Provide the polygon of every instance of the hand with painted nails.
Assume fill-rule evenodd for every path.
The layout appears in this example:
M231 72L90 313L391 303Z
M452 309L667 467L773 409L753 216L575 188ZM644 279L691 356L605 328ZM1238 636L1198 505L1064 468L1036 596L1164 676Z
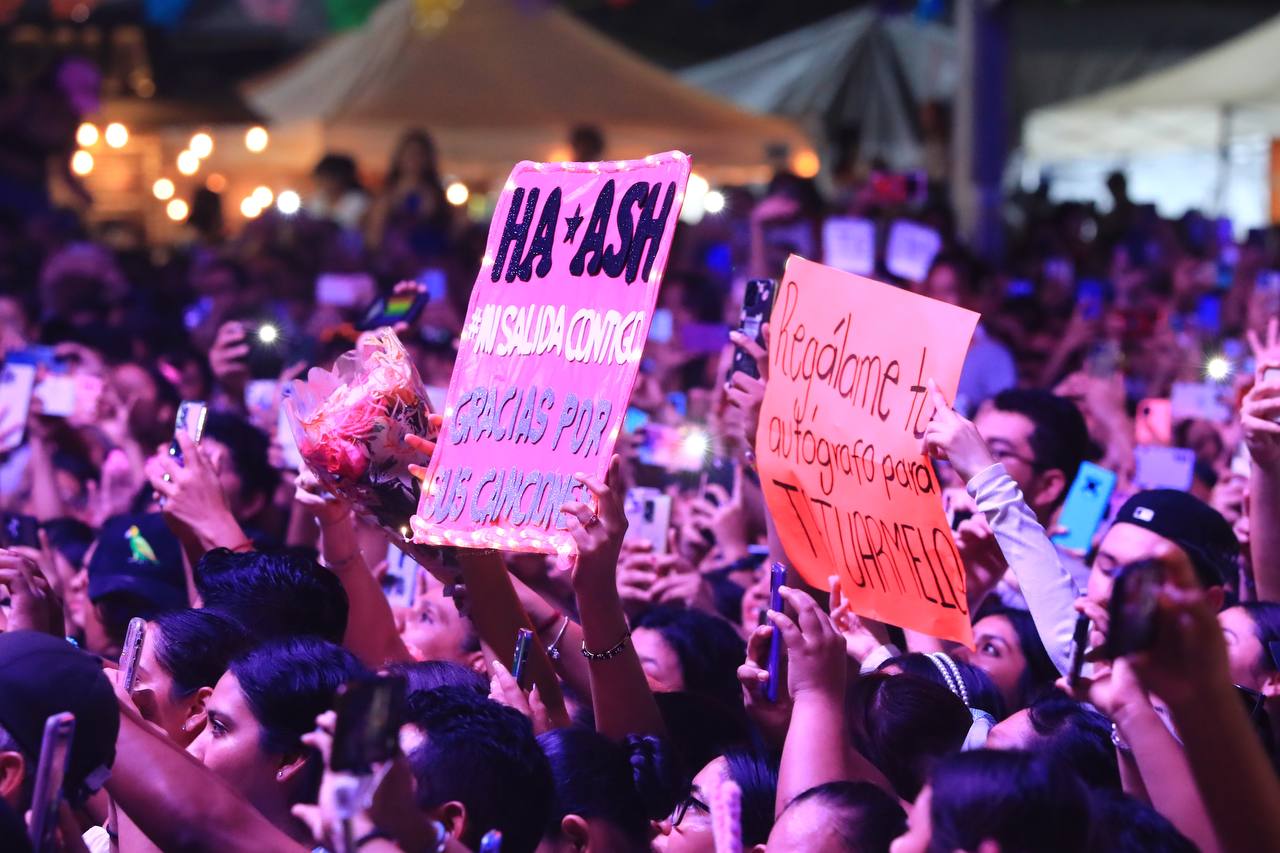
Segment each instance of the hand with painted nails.
M936 410L925 430L924 441L926 451L936 458L950 463L957 473L966 483L974 476L996 463L992 453L972 422L951 408L931 378L928 383L930 399Z
M794 619L784 613L770 610L768 617L775 629L781 632L788 660L788 688L794 700L799 701L804 695L843 698L847 676L847 649L845 640L835 628L830 618L809 594L783 585L779 593L796 615Z
M573 567L571 578L575 591L580 595L585 592L596 594L611 592L617 595L616 576L620 553L628 524L624 508L625 489L622 478L620 456L613 455L605 482L596 477L580 474L576 477L589 491L594 499L595 508L582 501L568 501L561 508L578 551Z

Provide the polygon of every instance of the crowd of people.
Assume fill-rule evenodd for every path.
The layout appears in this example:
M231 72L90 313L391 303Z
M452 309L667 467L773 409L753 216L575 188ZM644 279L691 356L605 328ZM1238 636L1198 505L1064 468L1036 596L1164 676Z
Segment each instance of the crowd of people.
M895 177L869 169L826 188L782 171L763 189L727 188L725 211L678 229L658 303L666 331L651 339L608 477L584 479L593 501L564 506L575 558L459 550L411 570L406 591L388 535L291 463L279 415L283 382L350 349L362 302L320 296L322 277L381 294L406 281L432 294L425 312L399 334L428 386L446 388L487 228L446 201L432 137L418 130L403 137L377 193L363 186L359 165L338 152L324 157L299 214L267 213L229 235L215 193L200 191L183 244L159 247L126 223L88 222L31 194L0 216L0 354L76 381L73 411L52 416L42 395L0 402L28 413L0 441L0 507L7 521L34 517L34 542L13 533L0 553L0 848L24 850L46 718L67 710L76 716L54 850L733 851L1260 851L1280 847L1280 378L1280 232L1239 234L1195 212L1173 221L1128 197L1117 175L1110 208L1051 203L1045 189L1008 200L1006 262L993 266L964 251L940 188L907 192ZM768 371L767 345L736 332L748 278L778 278L789 253L822 259L822 223L837 214L876 223L881 280L982 312L954 401L938 396L926 437L965 565L974 643L971 649L860 617L837 583L813 589L792 572L771 608L770 563L789 563L764 502L752 452ZM376 673L397 678L398 750L354 776L334 750L341 696ZM1116 474L1106 519L1083 551L1058 544L1066 495L1086 461ZM886 231L901 218L934 228L944 244L922 281L902 281L883 268ZM670 470L646 451L647 428L692 426L707 432L715 476ZM663 490L673 507L665 542L628 536L626 491L635 485ZM1136 565L1156 578L1145 626L1113 626L1112 582ZM1136 448L1185 447L1195 458L1186 488L1151 488ZM181 400L208 401L208 421L199 443L173 427ZM132 684L117 666L134 618L147 620ZM515 678L511 650L521 626L536 634L525 677ZM268 320L279 329L279 349L266 360L247 337ZM587 128L573 137L581 159L601 159L604 138ZM756 358L760 379L729 368L737 348Z

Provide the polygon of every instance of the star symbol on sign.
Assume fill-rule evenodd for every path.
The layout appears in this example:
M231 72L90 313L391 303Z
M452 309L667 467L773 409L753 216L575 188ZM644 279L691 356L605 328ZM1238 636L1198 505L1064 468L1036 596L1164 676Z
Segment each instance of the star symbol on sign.
M574 215L565 217L566 224L568 229L563 243L572 243L578 229L585 218L581 214L581 205L578 205Z

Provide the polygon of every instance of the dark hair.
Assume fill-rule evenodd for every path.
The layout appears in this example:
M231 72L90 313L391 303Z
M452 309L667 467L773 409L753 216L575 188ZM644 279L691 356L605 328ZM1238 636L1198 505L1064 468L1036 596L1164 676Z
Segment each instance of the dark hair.
M988 617L997 616L1005 618L1010 624L1016 634L1026 667L1018 683L1018 708L1005 709L1011 712L1029 704L1054 685L1060 674L1044 646L1032 616L1027 610L1003 606L991 597L992 604L979 609L975 623Z
M1175 828L1170 821L1150 806L1117 791L1094 791L1090 797L1090 818L1092 833L1088 850L1092 853L1196 853L1198 848Z
M1028 707L1029 721L1037 737L1028 749L1055 762L1068 767L1090 788L1120 790L1121 782L1116 754L1111 737L1112 730L1110 721L1097 710L1064 696L1050 694Z
M261 729L260 746L265 753L290 755L307 749L301 742L302 736L314 729L316 716L332 707L334 696L340 686L370 674L350 652L339 646L314 637L304 636L271 641L232 661L228 668L236 678L246 701ZM300 790L300 801L313 800L324 768L319 756L308 751L308 763Z
M210 411L206 419L205 435L225 445L230 453L231 461L241 480L241 498L248 501L258 496L270 501L279 483L279 472L270 464L269 457L270 439L264 432L238 416L223 412Z
M207 552L195 566L194 581L205 607L229 616L261 638L310 634L335 643L342 643L348 619L348 598L338 578L313 560L297 553L252 551L239 553L220 548Z
M189 696L201 687L213 687L226 670L231 659L241 654L246 644L244 628L227 616L205 609L187 609L160 614L154 621L154 645L157 661L173 677L172 693L175 698Z
M816 786L801 793L788 804L784 812L806 802L813 801L823 809L834 832L843 842L843 850L852 853L888 853L891 843L907 830L906 812L895 798L875 785L865 782L836 781Z
M387 673L404 677L406 681L406 692L411 693L428 691L440 687L454 687L467 690L482 698L489 696L489 685L483 676L471 669L451 661L432 660L409 663L395 663L386 668Z
M1061 470L1068 484L1074 479L1081 464L1087 457L1089 444L1088 430L1080 410L1069 400L1042 389L1008 389L997 394L992 400L995 410L1022 415L1032 423L1033 429L1028 441L1036 468L1041 471ZM1065 488L1059 502L1065 500L1066 492Z
M644 612L633 622L633 629L646 628L657 631L676 654L683 675L685 690L706 695L730 706L741 706L741 688L737 679L737 668L745 658L745 642L731 624L723 619L700 610L670 606L659 606Z
M947 688L915 676L872 673L853 682L849 690L848 705L851 733L855 747L889 779L899 797L913 801L926 780L933 765L941 758L960 749L973 722L972 716L962 701Z
M1006 716L1005 705L997 687L986 671L948 655L955 672L959 673L968 696L967 707L984 711L999 721ZM929 655L921 653L909 653L885 661L879 669L896 665L903 673L931 681L951 690L951 686L943 672Z
M710 697L685 691L654 694L666 728L668 741L680 766L686 781L714 759L734 748L749 747L759 743L759 736L749 721L741 704L730 708Z
M347 189L356 189L360 187L355 160L349 155L338 153L326 153L313 169L313 176L317 178L327 177L332 179Z
M979 750L954 755L938 763L931 777L932 800L930 811L932 834L929 851L977 850L984 840L996 841L1002 853L1075 853L1086 847L1089 831L1089 801L1085 787L1064 768L1024 752Z
M778 762L758 748L753 749L737 748L724 753L728 778L737 784L741 792L741 819L742 841L745 849L766 842L774 824L778 777Z
M1261 667L1264 672L1274 672L1280 669L1280 651L1272 652L1272 644L1280 643L1280 604L1269 602L1245 602L1237 605L1246 612L1253 624L1255 636L1262 646Z
M579 124L572 128L569 135L570 144L575 148L575 155L579 149L591 154L593 159L599 159L603 154L605 146L604 134L598 126L591 124Z
M150 597L127 591L113 591L100 596L92 602L103 631L113 644L123 644L127 631L128 624L132 618L139 617L149 621L154 619L166 610L165 606L157 603Z
M428 151L428 163L420 174L414 177L420 182L440 187L437 161L437 148L433 139L425 129L413 128L404 132L396 144L386 178L386 186L395 187L402 178L400 162L406 149L411 145L420 145Z
M661 775L650 771L647 749L633 750L586 728L573 727L553 730L539 737L538 742L547 758L554 783L554 792L545 838L560 838L563 818L570 815L607 821L633 844L636 851L649 851L650 822L667 816L663 810L654 808L654 803L665 803L669 798L668 791L652 790Z
M547 758L539 748L528 719L517 711L460 688L444 687L411 695L406 699L406 719L424 732L426 740L408 756L417 782L417 805L427 811L454 800L465 804L467 832L458 840L475 850L483 834L495 828L503 832L503 853L532 853L541 841L552 803L553 780Z

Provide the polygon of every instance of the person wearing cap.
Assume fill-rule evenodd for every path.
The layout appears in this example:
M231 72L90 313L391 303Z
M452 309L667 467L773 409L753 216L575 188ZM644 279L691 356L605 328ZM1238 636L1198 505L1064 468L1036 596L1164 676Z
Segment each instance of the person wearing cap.
M0 632L0 798L17 813L25 813L31 806L32 791L46 720L57 713L71 712L76 718L64 784L65 797L73 804L80 804L104 785L115 760L119 717L116 696L97 659L75 648L63 639L35 631Z
M1202 585L1214 595L1214 604L1220 608L1224 598L1223 583L1236 577L1239 544L1229 523L1216 511L1188 493L1171 490L1151 490L1137 493L1123 506L1101 543L1085 590L1079 589L1034 512L1029 508L1017 483L997 460L973 423L953 410L933 387L931 393L937 412L925 432L925 447L937 458L948 461L965 482L967 490L987 520L1019 584L1047 652L1062 674L1070 671L1077 598L1085 591L1093 607L1105 606L1110 597L1113 575L1122 565L1155 557L1162 543L1171 543L1187 553Z
M159 513L115 515L104 523L88 560L88 597L93 607L87 608L85 622L86 646L90 651L110 657L118 656L130 618L137 616L150 619L161 613L188 607L188 595L181 546Z

